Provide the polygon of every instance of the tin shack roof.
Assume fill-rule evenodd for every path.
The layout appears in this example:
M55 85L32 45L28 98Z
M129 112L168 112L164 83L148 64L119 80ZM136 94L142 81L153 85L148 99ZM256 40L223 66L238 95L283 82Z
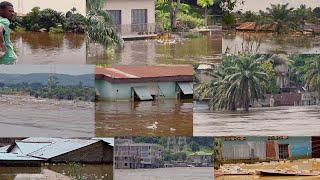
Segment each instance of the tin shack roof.
M32 157L20 154L10 153L0 153L0 161L42 161L44 160L39 158L33 157Z
M95 69L96 79L102 80L103 79L113 83L124 83L147 82L162 82L169 81L167 82L174 81L193 81L193 67L189 65L165 65L161 66L121 66L101 67L97 66Z

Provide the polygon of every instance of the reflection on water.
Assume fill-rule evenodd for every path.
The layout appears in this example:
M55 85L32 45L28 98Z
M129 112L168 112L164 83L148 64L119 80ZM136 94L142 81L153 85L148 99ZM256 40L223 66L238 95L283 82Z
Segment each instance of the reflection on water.
M106 101L96 102L96 106L95 135L100 137L113 136L188 136L192 136L192 129L193 123L192 119L193 109L192 100L179 100L172 99L168 100L149 101L135 102L134 103L126 101L122 102L112 102ZM157 129L148 129L147 127L155 122L158 122ZM174 128L174 130L169 128Z
M248 41L253 42L253 47L255 48L258 42L261 41L261 44L259 48L259 53L268 53L275 54L273 53L295 54L293 53L302 54L320 54L320 37L299 36L285 35L278 35L270 33L258 33L238 32L234 32L228 31L223 33L222 44L222 49L223 53L226 51L227 47L231 48L231 53L241 51L242 43L247 44Z
M211 36L192 39L173 40L171 41L176 43L164 43L157 40L145 40L129 41L125 41L124 49L118 52L113 53L105 53L105 51L97 46L90 48L95 50L90 51L88 55L87 60L89 64L95 63L119 65L145 65L168 64L185 64L202 63L215 62L221 59L221 34L216 36Z
M238 165L240 164L235 164L235 166L238 166L243 169L252 169L256 170L271 169L291 169L300 170L302 171L307 170L320 171L320 161L316 161L311 159L300 159L302 160L297 160L291 161L266 163L258 164L246 164ZM254 175L242 175L240 176L225 176L217 177L214 179L221 180L245 180L249 179L270 180L303 180L316 179L320 179L320 177L312 176L295 176L297 177L291 176L274 176L270 177ZM227 165L230 166L234 166L232 165Z
M12 41L18 50L18 63L21 64L86 64L86 50L84 38L84 34L68 33L58 34L54 34L35 32L25 32L21 33L14 33L11 35Z
M292 136L306 136L319 135L320 121L320 110L319 106L296 106L292 107L286 106L287 107L251 108L248 113L241 110L233 112L229 111L210 111L204 108L205 107L195 109L194 118L194 135L209 136L232 136L236 135L259 136L277 136L281 135Z
M29 179L27 180L40 179L47 180L50 175L53 175L53 177L57 177L58 175L70 177L72 179L76 179L75 176L81 177L81 180L94 180L98 179L113 180L113 165L99 165L81 164L77 166L62 164L56 164L54 165L43 165L43 167L0 167L0 179L3 180L23 179L24 180ZM59 179L65 180L62 178L54 178L50 180L61 180Z
M161 180L193 180L197 179L202 180L212 180L213 178L213 168L211 167L206 167L196 168L198 167L188 168L175 167L173 168L168 168L146 169L115 169L115 180L128 180L126 179L135 180L156 180L154 179Z
M93 126L94 124L94 103L79 101L81 102L63 100L41 99L28 96L12 96L2 95L0 98L0 137L24 137L35 136L58 137L92 137L94 130Z

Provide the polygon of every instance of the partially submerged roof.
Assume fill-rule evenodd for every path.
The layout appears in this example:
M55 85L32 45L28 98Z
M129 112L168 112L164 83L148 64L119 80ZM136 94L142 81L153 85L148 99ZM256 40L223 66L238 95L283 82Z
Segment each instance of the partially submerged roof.
M42 161L43 159L38 158L24 155L20 154L10 153L0 153L0 161Z
M8 149L10 146L11 145L7 145L7 146L0 147L0 153L6 153Z
M113 83L118 83L151 82L177 81L193 81L193 67L189 65L169 65L167 66L121 66L103 67L99 67L99 66L95 68L96 79L103 79Z
M246 22L242 24L241 25L236 27L237 30L252 30L252 31L256 29L256 24L258 23L254 22Z

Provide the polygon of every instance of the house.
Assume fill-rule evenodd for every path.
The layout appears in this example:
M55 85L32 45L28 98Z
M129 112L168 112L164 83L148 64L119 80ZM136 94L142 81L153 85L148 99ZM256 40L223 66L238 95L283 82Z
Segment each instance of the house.
M168 66L123 66L101 67L95 67L95 78L96 90L98 98L103 100L116 101L125 100L129 101L142 100L154 100L158 98L163 98L168 99L173 98L192 99L193 95L193 70L192 66L183 66L185 65L175 66L170 65Z
M246 162L267 161L276 160L290 159L307 158L311 158L313 150L312 149L311 137L299 137L277 136L271 136L269 137L226 137L222 138L222 155L225 162L232 162L230 163Z
M159 168L160 164L159 159L162 158L162 148L155 144L147 143L135 143L131 140L127 140L119 139L120 141L116 140L115 141L115 152L114 150L115 161L114 166L118 169L125 169L146 168Z
M0 155L0 166L6 165L15 166L23 166L28 164L51 163L67 163L71 162L82 163L90 163L94 164L109 163L113 163L113 147L109 143L99 139L82 139L60 138L28 138L18 141L16 141L9 146L6 146L6 151L1 150Z
M188 162L192 165L196 167L209 167L213 166L213 153L209 153L197 152L198 153L193 153L191 154Z
M241 31L273 31L272 27L267 25L260 25L256 22L245 22L241 24L236 27L236 30Z
M152 36L157 36L155 18L155 0L107 0L103 8L108 11L113 18L114 26L118 33L120 33L122 38L126 39L127 38L145 37Z

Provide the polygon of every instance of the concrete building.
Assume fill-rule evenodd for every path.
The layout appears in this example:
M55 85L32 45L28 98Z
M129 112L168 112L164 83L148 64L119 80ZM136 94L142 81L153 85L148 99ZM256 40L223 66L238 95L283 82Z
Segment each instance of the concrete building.
M125 169L146 168L159 168L160 166L159 159L163 158L162 157L162 148L155 144L145 143L134 143L133 141L129 140L124 140L120 139L122 140L115 140L115 152L114 150L115 161L114 166L118 169Z
M155 16L155 0L107 0L105 4L104 9L108 11L112 15L113 19L114 26L121 35L122 38L133 38L140 37L155 36L157 35L156 31Z
M10 146L6 146L6 150L2 149L0 153L0 165L21 166L28 164L33 164L37 165L41 162L52 163L69 163L69 162L98 164L105 163L113 163L113 146L106 142L102 140L96 139L79 139L57 138L28 138L23 140L14 142Z
M222 138L222 154L223 158L226 162L230 162L234 163L239 162L246 162L265 161L287 159L310 158L312 155L311 137L294 137L282 136L260 137L252 137L226 137Z
M188 163L196 167L212 167L213 165L213 153L193 153L192 155L191 153Z
M185 66L123 66L101 67L95 67L95 78L96 90L98 98L111 101L120 101L125 100L129 101L140 100L155 100L158 98L162 98L166 99L170 98L193 99L193 70L192 66Z

